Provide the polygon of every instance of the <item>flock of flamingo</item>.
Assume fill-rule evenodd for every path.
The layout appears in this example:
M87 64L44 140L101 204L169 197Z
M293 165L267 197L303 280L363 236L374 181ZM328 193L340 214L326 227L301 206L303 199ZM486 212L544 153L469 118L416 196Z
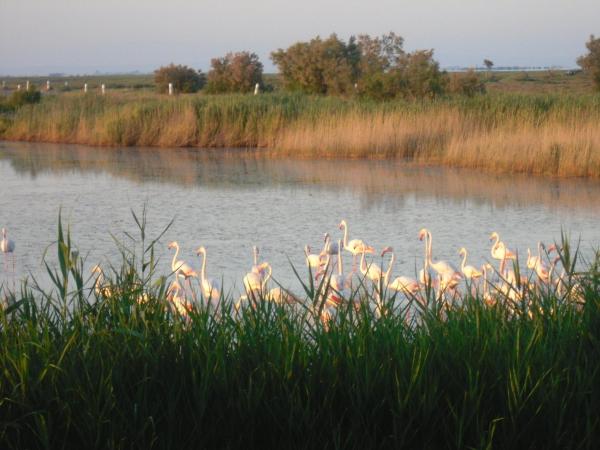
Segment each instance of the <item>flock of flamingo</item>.
M367 260L367 254L375 254L375 249L360 239L349 239L348 223L343 219L338 226L344 234L335 242L328 233L324 233L324 242L321 250L313 254L308 244L304 248L305 261L312 279L310 285L317 288L317 294L322 300L324 317L332 317L340 306L353 300L358 287L372 289L375 311L380 311L382 299L386 292L425 304L428 292L433 292L438 301L445 302L462 294L461 289L479 296L490 306L501 300L514 301L522 300L526 290L552 289L559 294L566 292L566 272L564 266L559 276L557 266L562 259L555 245L547 247L539 241L536 255L528 248L526 265L529 274L516 273L514 264L506 265L507 261L515 261L518 255L509 249L496 232L491 233L491 257L499 262L497 269L487 262L478 268L467 264L468 251L462 247L457 254L462 258L460 268L444 260L432 260L432 233L425 227L418 232L418 239L424 242L424 253L423 266L416 279L405 275L392 277L396 257L392 247L386 247L381 251L382 265ZM186 316L198 300L217 308L224 297L220 283L216 279L207 277L207 250L203 245L195 251L201 259L200 273L186 262L178 258L180 250L178 243L174 241L168 244L168 248L175 251L171 263L171 268L174 279L169 285L167 297L175 310ZM254 245L252 266L243 279L244 293L235 304L237 310L245 303L257 299L279 303L292 303L301 302L298 296L281 287L267 288L272 276L272 265L267 261L259 262L259 249ZM98 265L91 270L96 274L95 285L96 294L110 295L110 288L106 285L103 272ZM14 253L15 243L7 237L6 229L2 229L1 251L6 255ZM343 252L348 252L353 258L352 270L345 272L343 261ZM191 283L196 279L201 295L199 300ZM383 268L383 258L390 254L387 268Z
M375 249L360 239L349 239L348 223L343 219L338 228L344 233L336 242L325 232L323 247L317 252L312 252L310 246L304 245L305 260L318 295L323 301L324 306L322 310L325 317L332 317L340 306L354 298L358 287L373 288L375 303L380 303L385 292L424 303L427 289L434 292L437 299L443 301L461 294L460 288L468 288L473 295L480 295L489 306L502 299L516 301L522 298L526 289L554 289L558 292L565 291L566 278L565 269L557 277L557 266L561 259L558 254L552 258L552 252L558 253L556 246L552 245L547 248L540 241L537 248L537 254L527 253L527 268L531 271L529 276L520 275L518 280L513 265L508 266L505 262L516 260L517 254L509 249L496 232L491 234L491 257L500 263L497 269L488 263L479 268L467 264L468 251L463 247L458 251L462 259L459 269L449 262L432 258L432 233L425 228L419 230L418 239L424 242L424 256L423 267L416 278L405 276L392 277L396 257L392 247L385 247L380 254L382 258L390 256L385 269L375 262L367 261L367 254L375 254ZM183 260L178 259L180 249L177 242L171 242L167 247L175 251L170 265L175 279L169 286L169 299L180 313L185 314L197 298L190 299L186 285L197 279L203 301L217 308L223 297L221 283L207 275L207 251L205 247L199 247L196 252L201 259L200 273ZM272 276L272 266L268 261L259 262L259 249L254 245L252 266L242 280L245 293L236 301L236 308L255 299L280 303L292 303L301 302L300 298L280 286L267 288ZM344 271L343 252L348 252L353 258L352 270ZM375 311L379 311L381 304L375 304Z

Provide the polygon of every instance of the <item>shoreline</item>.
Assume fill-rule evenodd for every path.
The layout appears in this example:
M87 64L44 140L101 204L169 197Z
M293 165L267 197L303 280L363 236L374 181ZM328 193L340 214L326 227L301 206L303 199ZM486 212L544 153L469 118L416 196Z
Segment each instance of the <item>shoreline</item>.
M21 142L84 145L95 147L131 147L217 149L257 149L270 158L376 160L397 159L423 165L469 168L499 174L516 173L564 178L600 178L600 96L562 96L504 95L465 99L443 99L439 101L376 103L336 98L277 94L267 94L257 97L240 95L179 97L167 98L153 94L133 96L121 95L107 96L71 94L45 99L38 105L23 107L10 118L0 139L9 142Z

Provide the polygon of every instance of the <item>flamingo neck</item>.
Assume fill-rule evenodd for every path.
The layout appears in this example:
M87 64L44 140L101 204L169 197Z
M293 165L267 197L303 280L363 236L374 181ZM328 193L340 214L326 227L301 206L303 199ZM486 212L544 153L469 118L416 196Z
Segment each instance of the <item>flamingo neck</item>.
M253 249L253 254L254 266L257 266L258 264L258 248L255 246Z
M428 229L427 234L427 245L426 243L427 251L427 256L426 254L427 262L428 266L432 265L432 235L430 231Z
M272 268L270 264L268 264L267 267L268 272L266 276L265 276L261 286L262 289L264 290L265 287L272 275Z
M367 270L365 259L365 252L363 247L363 251L361 256L360 269L364 274L365 272L366 274Z
M207 255L206 254L206 250L202 251L203 259L201 270L201 277L202 283L205 283L205 271Z
M388 267L383 277L384 279L386 285L387 283L392 270L392 267L395 262L395 254L392 250L391 254L391 258Z
M465 251L463 253L463 257L461 265L461 271L463 271L464 273L465 264L466 266L467 252L465 248Z
M176 269L176 261L178 256L179 250L179 246L176 242L174 245L176 250L172 260L172 271L175 271Z
M341 253L341 244L338 240L338 275L343 275L343 261Z
M348 236L347 238L348 232L347 225L345 221L341 223L344 229L343 244L345 249L347 246L347 242Z

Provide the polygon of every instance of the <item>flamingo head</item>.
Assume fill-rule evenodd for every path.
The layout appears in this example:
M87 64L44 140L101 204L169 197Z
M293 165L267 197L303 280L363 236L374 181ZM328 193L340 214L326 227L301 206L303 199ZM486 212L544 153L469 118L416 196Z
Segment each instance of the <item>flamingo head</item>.
M391 252L393 252L393 248L389 246L387 247L386 247L382 250L381 257L383 257L386 253Z
M419 232L418 237L421 242L427 235L428 231L426 228L422 228Z
M548 248L547 250L548 254L553 253L551 252L557 251L557 248L555 244L551 244Z
M497 232L492 232L489 238L490 241L493 241L495 239L499 239L499 236Z
M324 242L327 242L330 238L329 232L328 234L327 231L324 235Z
M339 225L339 229L341 230L345 228L346 227L347 227L346 221L344 220L342 220Z
M255 245L253 247L253 253L258 256L259 252L259 248Z
M199 257L200 254L202 254L206 255L206 250L204 246L202 246L197 249L196 253Z
M173 241L168 244L168 249L172 249L177 247L178 245L176 241Z
M458 254L461 256L464 256L462 255L466 254L466 249L467 248L463 247L459 250Z

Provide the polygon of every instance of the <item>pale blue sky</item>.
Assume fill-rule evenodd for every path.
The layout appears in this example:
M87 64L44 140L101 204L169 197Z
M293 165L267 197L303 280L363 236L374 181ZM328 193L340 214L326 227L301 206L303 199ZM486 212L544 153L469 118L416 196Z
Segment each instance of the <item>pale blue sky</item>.
M368 33L375 36L393 30L404 37L406 49L434 48L436 57L444 67L481 65L483 58L491 58L497 65L546 66L555 65L573 67L577 56L585 51L584 44L590 34L600 34L600 0L315 0L293 1L259 0L144 0L0 0L0 74L45 74L50 72L85 73L96 71L150 71L163 64L172 62L186 64L206 70L212 57L234 50L251 50L259 54L267 71L274 71L268 56L271 51L317 35L326 36L333 32L346 39L352 34Z

